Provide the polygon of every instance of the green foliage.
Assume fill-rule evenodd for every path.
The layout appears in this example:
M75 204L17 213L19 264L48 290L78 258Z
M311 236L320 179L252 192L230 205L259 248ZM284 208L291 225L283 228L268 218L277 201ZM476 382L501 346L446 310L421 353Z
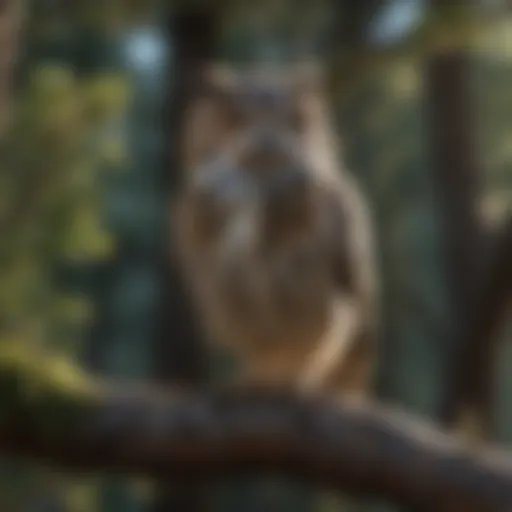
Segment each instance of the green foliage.
M3 336L0 352L0 396L2 396L2 407L0 411L0 427L7 426L7 430L22 428L27 421L41 438L51 443L53 439L59 439L84 421L89 411L88 406L102 390L85 372L75 365L63 354L52 354L44 347L33 342L29 343L23 335ZM59 510L78 512L85 510L91 511L95 509L94 481L83 479L79 482L69 482L69 476L54 473L43 467L23 468L9 464L8 468L1 464L0 469L0 504L9 503L8 511L25 510L33 503L50 502L56 506L59 502L64 508Z
M76 334L91 317L91 306L83 298L63 295L54 284L55 269L61 264L86 264L112 257L115 253L115 242L102 226L99 187L103 163L108 162L110 170L122 167L127 159L121 140L113 150L111 144L98 144L94 137L97 131L122 115L129 99L129 92L124 78L116 76L97 76L79 80L70 67L51 65L35 67L26 86L21 92L16 109L15 125L2 147L0 219L0 260L0 344L5 332L9 335L23 333L21 343L33 341L32 336L51 344L52 336Z
M0 423L21 416L34 422L43 430L48 426L48 432L57 435L60 428L70 427L68 421L78 421L79 410L88 398L94 396L94 387L87 375L75 365L64 355L50 354L44 347L31 342L29 351L25 338L13 336L4 336L0 353L0 393L4 399L0 419Z
M23 410L42 428L54 429L56 423L64 427L68 421L78 421L74 406L76 401L90 392L88 376L69 361L94 314L92 305L87 298L58 286L56 280L61 265L75 268L96 263L112 257L116 250L115 241L104 228L101 216L101 189L103 169L114 170L125 168L128 156L121 137L98 137L106 128L120 121L130 99L130 90L124 76L102 74L78 78L71 67L47 64L35 66L29 74L29 80L19 92L15 109L15 125L6 139L2 141L0 160L0 391L4 404L0 421L14 408ZM39 501L38 497L55 502L65 501L66 511L95 510L95 482L77 481L36 468L25 468L16 482L0 486L0 499L11 500L8 510L25 509L26 492L17 493L12 487L31 489L32 500ZM48 356L46 350L54 348L59 356Z

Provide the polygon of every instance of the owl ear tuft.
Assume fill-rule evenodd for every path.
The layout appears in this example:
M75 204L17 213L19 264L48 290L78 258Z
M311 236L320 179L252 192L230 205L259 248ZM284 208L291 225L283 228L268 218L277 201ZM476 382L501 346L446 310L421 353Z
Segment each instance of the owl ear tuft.
M210 63L203 66L195 77L195 90L186 110L183 126L183 159L189 174L199 168L200 162L219 151L230 128L230 122L232 117L234 92L238 86L239 76L233 69L222 63Z
M201 78L203 83L207 90L215 91L221 93L226 93L228 94L232 92L239 86L240 78L234 69L225 63L219 62L214 62L206 65L203 70Z

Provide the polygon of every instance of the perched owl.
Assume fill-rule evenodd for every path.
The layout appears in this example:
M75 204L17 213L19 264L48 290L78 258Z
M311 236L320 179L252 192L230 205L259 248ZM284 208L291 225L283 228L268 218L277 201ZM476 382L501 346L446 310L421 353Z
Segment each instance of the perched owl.
M175 249L200 322L208 339L234 351L241 363L241 380L253 383L289 386L293 384L306 391L366 396L376 356L377 292L374 241L369 208L353 178L340 166L335 137L330 124L321 73L313 66L296 66L292 69L260 68L237 72L216 65L205 71L203 86L186 112L183 129L182 147L184 179L174 206Z

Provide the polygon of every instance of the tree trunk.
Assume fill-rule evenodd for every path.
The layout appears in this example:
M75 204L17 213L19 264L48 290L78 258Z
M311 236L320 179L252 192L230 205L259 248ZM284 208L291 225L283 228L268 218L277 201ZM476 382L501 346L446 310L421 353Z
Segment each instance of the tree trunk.
M155 375L157 381L167 384L172 383L189 387L197 387L206 384L208 376L208 363L203 340L193 316L176 263L172 258L167 244L163 248L161 274L163 292L161 304L161 327L154 351ZM180 140L182 117L190 99L191 85L195 70L205 61L212 57L212 52L215 47L215 18L213 12L206 11L192 12L185 7L172 16L169 33L174 47L173 63L171 67L174 78L174 89L169 93L168 104L169 111L168 140L173 140L172 149L163 169L163 185L171 200L181 180L181 167ZM172 491L166 483L161 484L153 508L153 512L184 511L194 512L206 509L206 495L204 487L193 485L181 486L179 491Z
M471 345L465 333L473 311L486 251L487 244L479 217L478 204L480 197L480 171L476 153L475 104L471 89L471 54L459 48L437 51L428 62L426 72L427 107L430 118L430 132L433 173L444 245L445 271L448 289L451 322L446 343L447 362L443 394L440 400L439 416L444 423L452 426L459 420L462 408L468 408L479 415L479 422L489 422L490 392L491 382L486 378L475 383L477 376L488 375L488 371L478 370L481 366L489 363L490 358L483 356L477 341ZM431 0L431 5L435 10L446 6L441 0ZM488 430L488 425L480 424L482 430Z

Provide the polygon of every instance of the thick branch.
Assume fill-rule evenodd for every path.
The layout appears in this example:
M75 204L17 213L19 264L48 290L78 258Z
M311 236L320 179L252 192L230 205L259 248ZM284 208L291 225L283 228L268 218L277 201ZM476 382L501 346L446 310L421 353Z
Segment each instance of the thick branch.
M80 391L73 400L70 393L55 393L51 400L44 395L19 395L11 404L10 414L0 425L0 449L6 454L39 458L67 468L142 472L183 482L262 472L276 472L290 477L323 483L349 492L380 495L414 507L429 507L437 511L479 511L510 510L512 506L512 455L503 460L487 453L473 456L454 440L394 412L354 406L338 407L325 401L300 400L287 393L274 394L252 391L225 391L201 395L175 396L145 392L131 393L125 389L121 392Z

